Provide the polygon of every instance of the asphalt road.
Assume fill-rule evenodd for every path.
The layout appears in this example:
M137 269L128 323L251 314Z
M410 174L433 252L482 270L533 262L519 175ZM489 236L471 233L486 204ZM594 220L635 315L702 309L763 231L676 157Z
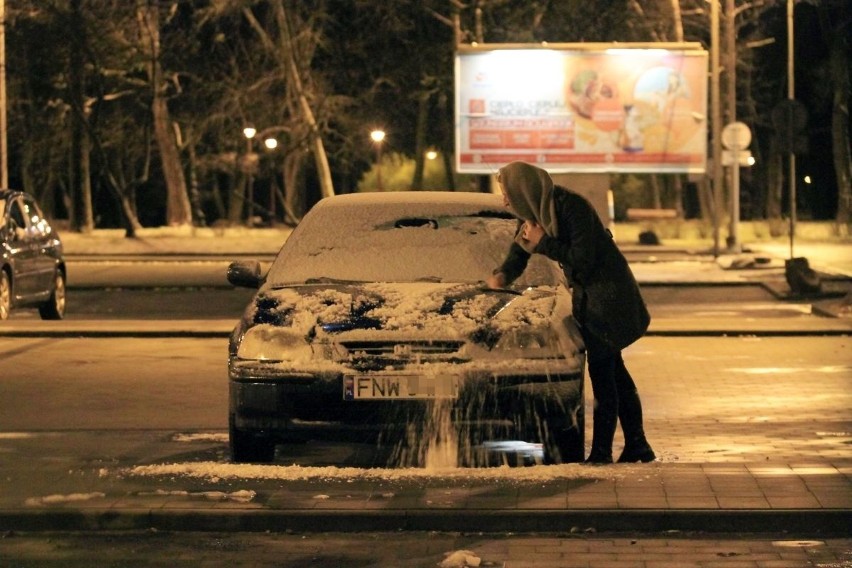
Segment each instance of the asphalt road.
M0 454L13 455L19 446L39 459L3 480L18 500L25 497L27 471L39 471L49 484L36 494L86 492L89 481L71 472L115 470L140 464L227 459L225 342L221 339L66 338L4 338L0 343L5 378L0 383L0 431L16 435L3 440ZM480 566L523 567L665 566L738 568L742 566L852 567L852 545L849 540L799 540L795 534L597 534L581 530L576 534L481 534L473 527L466 533L173 533L158 531L107 533L0 533L0 567L153 566L339 566L343 568L378 566L464 566L459 558L477 559ZM647 337L625 353L646 405L646 427L662 460L671 463L772 463L779 447L784 458L812 464L833 459L841 435L848 433L849 347L848 337L697 337ZM221 262L193 266L188 263L159 263L137 286L99 286L96 278L110 278L117 267L101 264L102 273L87 284L72 281L68 319L205 319L238 317L253 292L210 282L221 277ZM780 302L758 286L678 287L655 285L644 288L653 315L689 314L700 319L702 313L761 318L801 314L807 304ZM279 448L278 464L375 466L374 453L361 445L329 443ZM201 274L196 281L180 278L182 270ZM38 318L27 311L14 314L15 319ZM181 441L199 434L202 441ZM122 263L120 270L137 270Z
M89 568L94 565L112 567L236 567L240 566L290 568L421 568L474 566L508 568L606 568L610 567L747 568L773 567L846 568L852 565L852 553L846 540L798 540L787 535L715 535L711 538L688 534L599 536L592 534L560 535L486 535L471 533L403 532L346 534L170 533L150 532L116 534L88 533L41 535L13 534L0 539L0 565L10 568Z
M42 445L46 460L61 447L63 458L58 462L97 459L127 467L164 460L180 460L195 452L223 461L227 454L227 341L223 338L2 338L0 357L8 371L0 382L0 432L53 433L20 440L31 449ZM848 428L851 344L844 336L809 337L646 337L625 351L625 359L637 381L644 404L646 428L662 460L681 463L703 463L707 461L772 462L777 444L784 442L783 460L795 456L804 463L819 458L821 451L831 452ZM315 444L280 447L278 462L312 466L337 465L381 466L369 447L330 443L319 447ZM175 434L216 433L213 443L192 447L172 441ZM592 408L591 388L586 384L587 408ZM776 425L784 425L781 441ZM122 448L137 448L130 454ZM774 428L757 428L764 423Z

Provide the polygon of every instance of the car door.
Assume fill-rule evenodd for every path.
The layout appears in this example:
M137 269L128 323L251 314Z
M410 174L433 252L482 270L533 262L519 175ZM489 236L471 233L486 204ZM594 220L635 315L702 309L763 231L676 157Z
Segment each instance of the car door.
M30 298L36 289L36 269L35 250L28 232L29 224L20 197L16 197L9 203L8 230L8 242L13 270L13 294L16 300Z
M39 207L32 198L25 196L21 201L26 219L29 224L27 231L27 238L32 249L33 293L41 294L47 296L52 288L56 265L55 252L52 250L56 243L50 234L50 228Z

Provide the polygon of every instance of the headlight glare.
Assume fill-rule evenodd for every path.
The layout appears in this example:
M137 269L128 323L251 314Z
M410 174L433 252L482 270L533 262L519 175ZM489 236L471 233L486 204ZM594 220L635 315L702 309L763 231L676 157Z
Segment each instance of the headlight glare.
M240 359L247 359L281 361L290 361L311 357L312 352L306 339L292 330L269 325L257 325L247 330L240 343L237 354Z

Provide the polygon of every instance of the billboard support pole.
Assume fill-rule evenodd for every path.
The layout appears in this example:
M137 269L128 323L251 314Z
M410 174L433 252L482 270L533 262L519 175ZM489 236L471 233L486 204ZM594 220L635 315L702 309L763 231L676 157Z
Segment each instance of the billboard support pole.
M790 259L794 259L794 240L797 211L796 180L796 156L793 150L792 139L790 142L791 146L789 154L789 166L790 170L789 177L790 223L789 229L790 237ZM787 53L788 59L787 63L788 85L788 100L795 100L794 65L794 0L787 0L787 28L788 40Z
M723 171L721 156L720 68L719 5L720 0L711 0L711 81L710 96L711 100L712 160L713 216L713 256L718 258L720 246L720 217L723 209L722 204Z

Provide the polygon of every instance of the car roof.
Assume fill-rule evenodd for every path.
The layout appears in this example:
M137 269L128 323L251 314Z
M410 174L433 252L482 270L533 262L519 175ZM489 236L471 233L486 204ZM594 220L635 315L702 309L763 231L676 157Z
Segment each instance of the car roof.
M0 199L7 200L11 199L12 197L17 196L28 195L27 193L21 190L5 188L0 188Z
M365 206L378 209L384 206L390 206L397 209L401 206L427 214L431 212L455 212L470 211L480 209L494 209L505 210L501 196L490 193L442 191L411 191L381 192L369 192L337 195L325 198L319 201L314 207L323 209L341 207Z

